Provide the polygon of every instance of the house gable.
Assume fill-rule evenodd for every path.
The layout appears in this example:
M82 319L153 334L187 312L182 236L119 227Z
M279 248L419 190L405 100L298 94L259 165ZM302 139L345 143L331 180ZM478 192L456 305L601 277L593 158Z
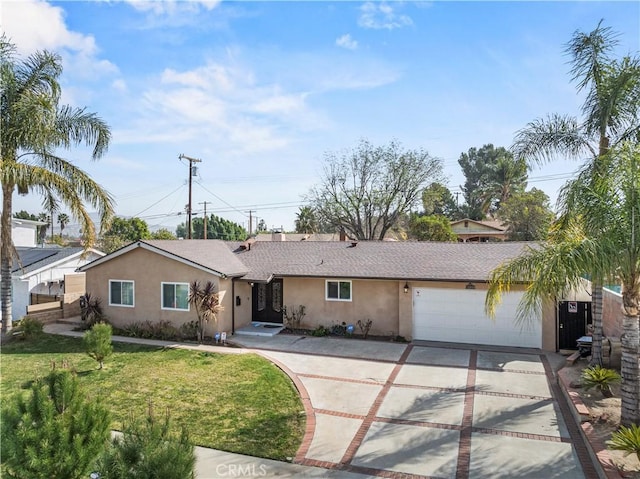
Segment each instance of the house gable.
M234 257L222 242L214 240L158 240L156 241L140 241L132 243L108 255L82 267L79 271L85 271L138 249L146 250L158 255L184 264L207 273L223 278L241 276L247 271L244 265Z

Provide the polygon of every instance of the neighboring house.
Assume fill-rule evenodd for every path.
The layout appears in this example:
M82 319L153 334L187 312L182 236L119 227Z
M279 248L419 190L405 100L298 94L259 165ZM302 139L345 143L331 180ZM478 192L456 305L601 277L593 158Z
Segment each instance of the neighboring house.
M36 221L16 218L12 218L12 237L15 247L35 247L38 243L38 228L47 224L46 222Z
M60 300L65 291L64 284L65 275L75 273L77 268L105 255L101 252L90 248L86 253L83 248L68 248L16 247L19 258L14 259L12 270L12 312L13 320L18 320L27 313L27 306L40 302Z
M501 221L493 220L485 220L479 221L467 218L451 222L451 227L454 233L457 235L460 242L478 242L501 241L505 241L507 237L507 229Z
M402 336L409 339L557 349L556 305L547 305L538 317L531 318L523 324L516 324L516 309L523 292L515 290L505 296L494 321L484 314L485 293L490 272L501 263L521 254L528 244L513 242L476 243L388 242L373 241L353 242L264 241L226 242L215 240L162 241L138 241L80 268L86 275L87 291L103 300L104 311L110 321L119 326L134 322L167 320L178 326L196 319L196 314L187 302L189 283L194 280L214 282L220 292L223 309L219 314L217 323L208 327L207 335L219 330L231 333L254 322L283 323L283 306L290 308L303 304L306 308L303 326L309 328L345 323L357 325L358 320L373 320L371 335Z

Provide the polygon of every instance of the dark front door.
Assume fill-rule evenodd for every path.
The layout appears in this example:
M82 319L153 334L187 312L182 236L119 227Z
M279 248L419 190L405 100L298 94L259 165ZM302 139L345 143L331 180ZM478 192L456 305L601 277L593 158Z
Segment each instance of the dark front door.
M252 289L253 321L260 322L279 323L283 323L283 279L274 279L269 283L255 283Z
M565 301L558 304L558 349L577 349L576 339L587 334L587 325L592 323L591 302L579 302Z

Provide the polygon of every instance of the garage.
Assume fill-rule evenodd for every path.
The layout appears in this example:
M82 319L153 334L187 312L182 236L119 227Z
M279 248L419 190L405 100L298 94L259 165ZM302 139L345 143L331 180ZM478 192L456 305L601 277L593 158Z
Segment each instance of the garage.
M461 289L439 288L413 288L413 339L422 340L506 346L542 348L542 335L540 318L535 318L522 325L515 322L517 307L523 293L513 292L503 295L503 300L497 309L495 319L491 319L484 313L485 291L472 289Z

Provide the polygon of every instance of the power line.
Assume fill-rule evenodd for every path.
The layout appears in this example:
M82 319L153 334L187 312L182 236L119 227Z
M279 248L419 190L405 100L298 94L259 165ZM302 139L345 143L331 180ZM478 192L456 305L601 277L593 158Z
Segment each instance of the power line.
M197 184L206 191L235 211L247 217L245 213L229 203L214 193L209 190L200 182L196 181L196 185Z
M180 185L180 186L168 194L149 206L133 216L137 217L138 216L144 212L148 210L176 192L181 189L182 189L184 185Z

